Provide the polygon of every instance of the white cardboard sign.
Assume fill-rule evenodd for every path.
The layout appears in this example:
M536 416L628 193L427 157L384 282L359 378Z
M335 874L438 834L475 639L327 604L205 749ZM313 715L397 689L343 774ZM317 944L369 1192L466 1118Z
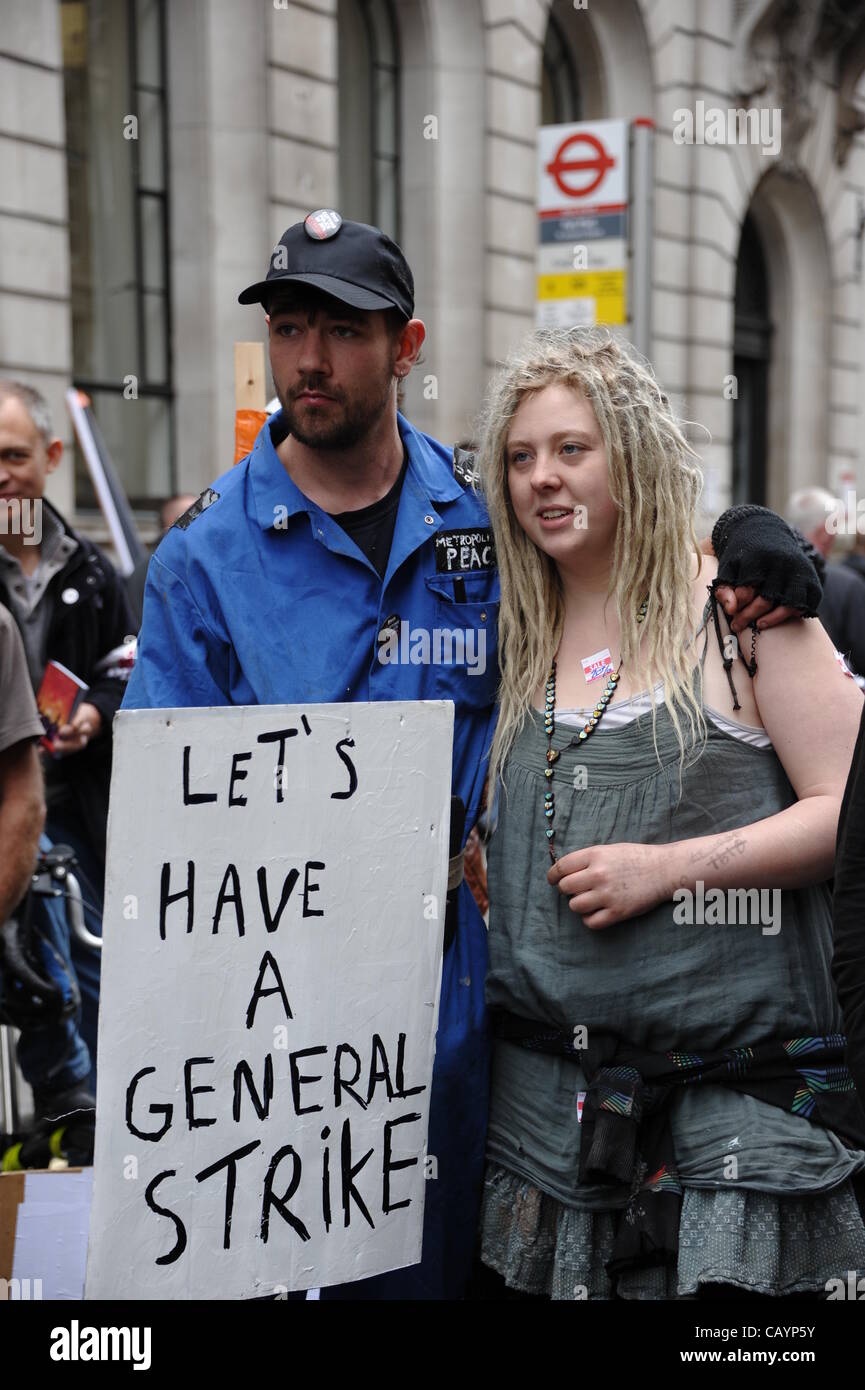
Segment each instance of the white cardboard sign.
M426 1137L437 1020L447 875L453 705L443 702L121 711L115 723L99 1032L99 1073L94 1188L86 1287L87 1298L234 1299L348 1282L420 1261Z

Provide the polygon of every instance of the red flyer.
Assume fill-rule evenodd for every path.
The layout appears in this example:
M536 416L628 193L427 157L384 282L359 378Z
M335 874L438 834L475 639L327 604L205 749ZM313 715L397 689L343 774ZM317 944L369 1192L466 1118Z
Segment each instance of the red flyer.
M59 662L49 659L36 697L39 712L45 731L40 743L50 752L55 752L55 739L59 728L68 722L77 703L88 686Z

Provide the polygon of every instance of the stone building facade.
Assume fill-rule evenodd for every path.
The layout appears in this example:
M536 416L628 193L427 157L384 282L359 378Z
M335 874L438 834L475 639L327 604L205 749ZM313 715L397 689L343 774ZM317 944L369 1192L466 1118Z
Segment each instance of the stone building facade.
M865 210L865 2L859 0L307 0L5 0L0 48L0 370L43 386L62 421L62 393L72 380L92 394L110 448L136 506L170 490L198 491L230 462L233 432L233 342L262 333L261 311L236 304L237 290L263 273L271 247L287 225L321 204L379 224L398 236L415 271L418 311L429 329L423 365L409 383L406 410L421 427L448 441L467 439L492 366L534 322L536 131L540 124L611 117L654 122L649 356L686 417L708 428L693 435L706 468L708 510L745 497L781 507L788 491L812 482L865 489L863 285ZM736 110L763 113L749 140L712 140L706 121ZM58 475L54 496L68 509L88 499L69 468Z

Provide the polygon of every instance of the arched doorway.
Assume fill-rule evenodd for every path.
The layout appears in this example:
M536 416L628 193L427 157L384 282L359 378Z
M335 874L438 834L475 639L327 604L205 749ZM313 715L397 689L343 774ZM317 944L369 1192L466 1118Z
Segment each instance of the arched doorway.
M769 369L773 331L769 313L769 283L763 244L755 221L749 212L743 224L737 261L735 297L734 346L734 374L736 386L733 416L733 466L731 496L733 505L749 502L764 505L766 500L767 470L767 426Z
M789 493L800 488L827 483L829 422L829 350L832 295L829 252L820 205L805 175L792 177L773 168L757 185L743 223L736 277L734 372L738 379L738 399L734 401L733 500L759 502L783 512Z
M576 6L572 0L553 0L549 6L541 73L542 125L614 117L629 119L650 115L655 107L648 39L638 0L603 0L603 4Z

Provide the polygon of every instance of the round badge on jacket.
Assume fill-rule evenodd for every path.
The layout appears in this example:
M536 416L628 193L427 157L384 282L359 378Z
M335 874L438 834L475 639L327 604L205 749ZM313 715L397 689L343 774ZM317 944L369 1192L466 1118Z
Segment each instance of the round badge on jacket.
M324 240L335 236L342 224L341 214L332 209L323 208L310 213L304 220L304 229L310 238L316 240Z
M79 592L76 588L70 587L63 590L61 594L61 598L62 602L68 605L76 603L80 597Z

